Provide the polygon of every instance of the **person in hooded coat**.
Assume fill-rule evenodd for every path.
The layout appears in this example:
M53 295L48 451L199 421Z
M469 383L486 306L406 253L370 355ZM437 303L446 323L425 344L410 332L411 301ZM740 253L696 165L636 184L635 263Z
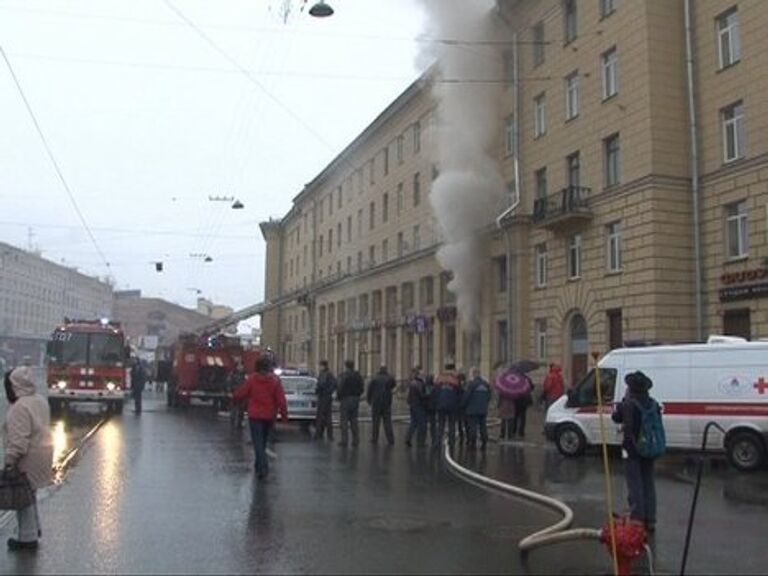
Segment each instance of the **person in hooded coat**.
M547 409L566 392L565 390L561 367L555 363L551 363L549 370L543 381L540 399Z
M646 530L652 533L655 529L656 517L656 500L654 460L640 456L637 448L637 444L641 429L642 414L641 409L648 409L656 402L651 397L649 391L653 384L650 378L641 371L627 373L625 377L627 388L625 396L617 406L612 415L612 420L622 425L622 444L625 467L625 477L628 490L628 499L631 519L644 523ZM657 402L656 409L660 410Z
M4 427L4 473L11 473L15 470L25 473L34 492L46 486L51 482L53 459L53 445L50 430L50 411L47 399L37 393L31 368L23 365L5 374L4 384L8 405ZM36 550L41 533L36 498L31 506L17 511L18 537L7 540L8 550Z

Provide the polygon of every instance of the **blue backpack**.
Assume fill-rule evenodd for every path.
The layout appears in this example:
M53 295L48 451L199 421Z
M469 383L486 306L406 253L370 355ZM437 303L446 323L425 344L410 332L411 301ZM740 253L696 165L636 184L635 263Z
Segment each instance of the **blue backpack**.
M666 438L661 415L661 410L659 405L655 400L651 400L645 408L637 401L633 402L640 412L641 418L639 433L635 443L638 454L643 458L654 459L664 454L666 449Z

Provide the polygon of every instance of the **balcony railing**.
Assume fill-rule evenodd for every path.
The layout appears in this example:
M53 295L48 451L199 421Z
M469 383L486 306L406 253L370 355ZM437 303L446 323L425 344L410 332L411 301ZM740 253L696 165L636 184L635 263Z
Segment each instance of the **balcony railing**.
M569 186L550 196L534 200L533 222L538 226L553 230L582 223L591 220L593 215L589 204L590 188L575 186Z

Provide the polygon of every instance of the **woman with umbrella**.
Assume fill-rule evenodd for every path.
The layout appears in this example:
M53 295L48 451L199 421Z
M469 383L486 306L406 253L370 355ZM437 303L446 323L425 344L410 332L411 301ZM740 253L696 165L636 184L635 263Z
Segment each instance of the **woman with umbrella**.
M494 383L499 395L499 416L502 420L502 431L500 439L512 438L516 435L522 439L525 434L526 414L528 407L533 403L533 383L526 373L539 367L537 362L526 360L521 360L500 371L497 375Z

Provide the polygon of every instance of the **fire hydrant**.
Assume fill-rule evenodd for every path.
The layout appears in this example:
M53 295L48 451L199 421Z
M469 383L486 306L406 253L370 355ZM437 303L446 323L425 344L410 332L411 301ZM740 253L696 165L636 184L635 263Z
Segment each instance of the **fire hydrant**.
M626 516L614 521L614 529L616 540L617 567L619 576L630 576L632 572L632 562L644 553L647 542L647 534L643 524ZM602 527L600 541L606 545L609 555L613 555L610 525Z

